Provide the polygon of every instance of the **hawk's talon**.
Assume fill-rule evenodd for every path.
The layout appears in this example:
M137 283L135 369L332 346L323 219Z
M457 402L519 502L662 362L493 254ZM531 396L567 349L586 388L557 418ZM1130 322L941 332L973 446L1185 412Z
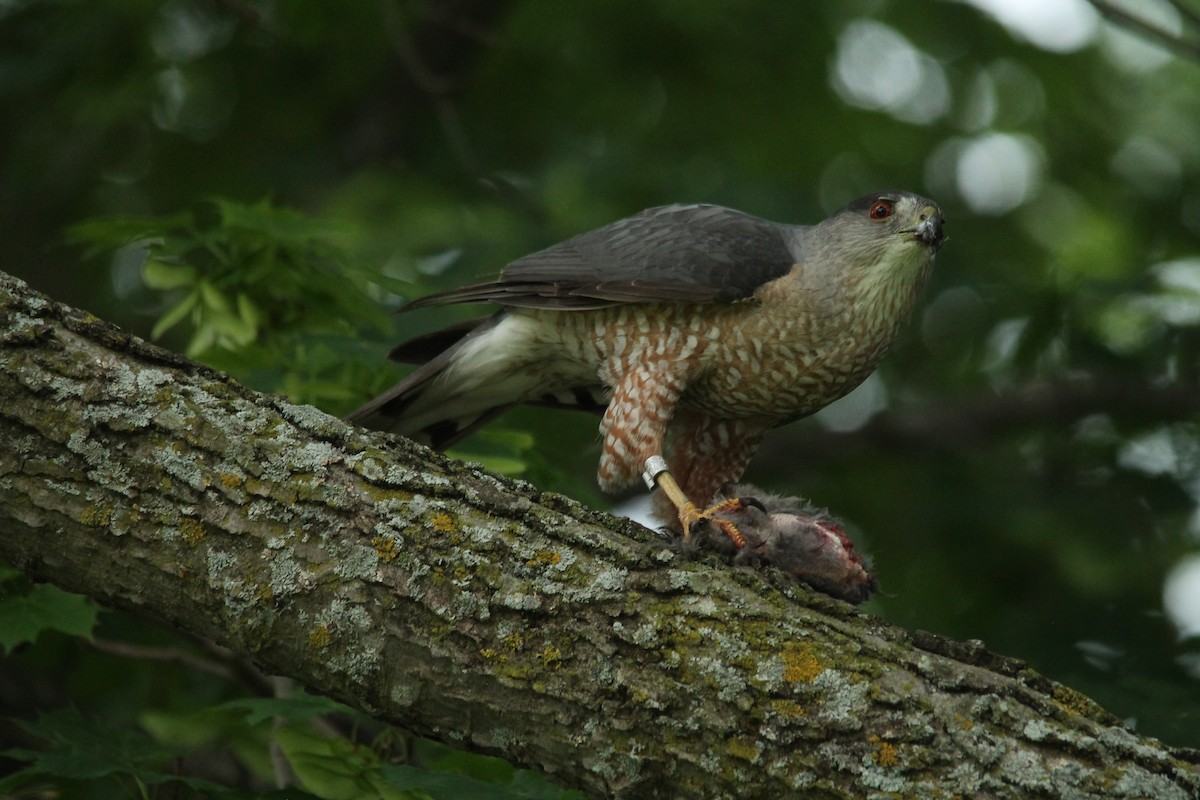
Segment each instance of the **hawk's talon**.
M715 516L719 513L743 509L749 503L758 503L753 499L736 498L719 503L703 511L689 500L670 473L665 461L660 455L653 455L646 460L643 477L649 488L660 488L678 511L678 518L682 527L684 541L689 543L693 527L699 523L708 522L714 525L731 540L736 550L742 550L746 544L744 536L732 522Z
M714 505L702 512L697 511L697 520L702 519L710 522L717 526L732 542L736 550L741 551L746 545L745 537L733 522L716 516L717 514L743 510L750 504L760 505L756 499L749 498L749 504L746 498L732 498Z

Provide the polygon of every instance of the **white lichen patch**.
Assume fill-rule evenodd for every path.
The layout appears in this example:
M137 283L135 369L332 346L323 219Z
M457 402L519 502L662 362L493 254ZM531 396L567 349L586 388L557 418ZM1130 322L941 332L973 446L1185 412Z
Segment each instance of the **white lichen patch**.
M776 656L759 660L753 681L764 689L773 690L784 686L784 676L787 666L782 658Z
M418 683L399 680L393 684L389 693L389 697L392 703L400 707L408 707L414 704L417 700L420 694Z
M269 586L274 599L278 600L301 591L305 583L305 571L301 565L294 557L294 551L290 546L280 552L264 552L263 557L268 566L269 574Z
M359 605L350 603L341 598L334 598L329 605L317 613L316 623L341 632L364 632L372 628L372 620L370 614Z
M368 481L377 482L385 476L385 467L389 464L386 460L378 458L374 454L365 451L345 456L345 463L355 472L360 475Z
M406 560L403 568L410 574L403 586L403 595L418 601L423 601L428 590L427 577L433 569L426 563L422 561L414 561L410 563Z
M668 548L663 548L655 551L651 556L652 559L660 563L665 564L675 560L676 556L676 553Z
M182 455L175 450L173 446L169 444L158 449L155 455L156 460L164 472L197 491L202 491L209 487L205 474L195 459Z
M612 629L615 635L622 640L629 641L642 647L646 647L658 643L659 639L658 631L652 624L644 623L635 628L631 629L618 620L612 623Z
M1128 752L1140 759L1153 760L1160 756L1159 751L1132 733L1122 728L1113 726L1102 729L1096 737L1103 748L1117 752Z
M731 702L746 691L747 686L744 674L720 657L714 656L699 656L690 658L690 665L700 674L708 678L714 686L719 687L718 696L723 702Z
M535 593L516 591L497 592L492 599L492 604L511 609L528 612L540 610L542 606L542 598Z
M281 504L265 500L254 500L246 506L247 517L252 520L271 520L286 523L292 522L296 515L293 510Z
M315 622L319 626L329 631L338 645L334 655L329 658L331 668L344 672L352 678L361 682L377 672L380 666L380 651L370 614L359 605L348 603L340 598L336 598L317 614Z
M249 435L265 434L275 418L264 409L252 404L245 405L239 405L230 417L230 424L240 432Z
M74 482L60 481L46 478L48 479L43 479L44 486L56 495L81 495L81 490Z
M160 409L151 403L143 401L147 398L153 398L159 387L172 383L174 379L170 372L152 367L133 367L126 363L115 361L105 365L105 393L118 402L113 404L91 403L83 408L84 419L92 423L104 423L126 428L146 428L153 422Z
M373 579L379 566L379 557L373 548L361 546L336 547L336 565L333 572L340 577L350 579Z
M89 437L89 432L85 430L76 430L70 434L66 443L68 449L82 458L89 468L87 474L90 479L111 490L127 494L133 490L133 483L127 468L117 460L112 458L108 447L96 440Z
M680 606L686 610L692 615L700 617L712 617L717 615L718 611L718 607L711 597L705 595L701 596L696 596L682 600Z
M969 761L961 761L951 771L951 783L955 786L965 789L972 793L980 789L982 784L982 777L977 766Z
M713 774L717 773L722 768L722 760L716 753L709 751L700 757L698 761L699 766L708 773Z
M625 591L628 578L628 569L618 567L616 568L606 568L598 571L591 582L591 586L598 588L607 592L621 593Z
M398 527L392 519L385 519L375 524L371 531L378 537L382 537L391 543L397 551L401 549L405 546L406 539L402 528Z
M519 735L513 730L505 727L499 727L493 729L483 737L487 740L486 743L493 745L503 751L519 744L523 741Z
M669 588L673 591L678 591L686 589L698 591L699 587L695 586L694 583L697 579L695 572L689 569L672 569L667 571L667 576Z
M825 669L812 682L816 688L823 690L822 702L817 716L820 721L832 728L847 731L856 731L862 728L861 719L869 709L870 703L868 696L870 685L867 681L852 682L841 673L832 669Z
M1029 741L1039 742L1051 737L1054 733L1054 729L1047 723L1044 720L1035 718L1028 721L1023 728L1022 733Z
M1053 786L1044 764L1038 756L1031 752L1015 750L1006 753L999 764L998 768L1006 781L1020 787L1026 791L1051 793Z
M453 613L457 619L470 618L485 621L489 620L491 616L490 605L472 592L464 592L455 600Z
M291 404L284 401L278 401L277 408L284 417L309 433L323 435L333 430L346 428L346 424L341 420L312 406Z
M1184 787L1172 780L1170 776L1157 774L1141 768L1126 771L1112 788L1112 796L1120 798L1153 798L1157 800L1194 800L1194 796Z
M414 481L418 482L429 488L441 489L448 488L454 488L454 483L445 476L432 473L416 473L411 470L392 464L388 470L386 477L388 483L399 485Z
M317 442L310 442L290 452L287 456L294 470L299 471L311 472L318 475L326 474L328 465L340 461L339 451L327 442L319 441Z
M9 312L5 321L5 327L3 334L5 340L22 341L30 341L35 339L47 328L47 323L37 317L13 310Z
M861 768L858 775L858 781L864 787L886 793L908 795L913 789L911 781L891 768L883 767L875 763L872 755L864 755Z
M148 428L157 412L153 407L144 405L135 407L125 404L92 403L85 406L82 410L82 416L85 422L90 426L106 425L115 429Z
M241 619L257 604L257 590L239 576L241 571L236 558L232 554L211 548L207 554L206 561L209 586L221 593L227 611L232 619Z
M379 648L373 644L363 644L351 650L342 652L330 658L329 663L332 670L342 672L360 683L365 682L378 672L380 665L381 657Z

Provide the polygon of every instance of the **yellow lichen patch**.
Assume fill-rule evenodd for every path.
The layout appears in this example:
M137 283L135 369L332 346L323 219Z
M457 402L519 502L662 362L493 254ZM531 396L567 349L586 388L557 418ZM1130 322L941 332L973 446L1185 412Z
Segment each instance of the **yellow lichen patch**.
M790 683L806 683L813 682L826 668L814 653L812 647L807 644L800 645L788 644L780 654L785 666L783 679Z
M507 636L502 640L504 645L508 650L515 651L522 649L524 643L523 638L519 633L514 633Z
M101 505L86 507L80 515L80 522L85 525L91 527L107 527L111 520L112 512L109 507Z
M1064 686L1056 685L1053 691L1052 696L1059 706L1071 713L1077 715L1086 715L1096 707L1091 699L1079 692Z
M455 524L453 519L449 514L443 513L434 514L430 519L430 525L436 531L442 533L449 533L455 530Z
M883 740L879 737L873 735L868 737L868 741L874 746L873 759L878 766L885 767L893 767L898 765L899 761L897 749L894 744Z
M559 669L562 665L562 654L560 648L548 645L543 648L539 656L545 668L550 669Z
M644 704L651 699L651 695L645 689L635 686L629 689L629 697L632 702L639 705Z
M203 525L197 520L189 518L184 518L179 522L179 527L188 545L194 547L204 540L206 533Z
M390 563L398 557L398 551L395 542L391 538L384 536L376 536L371 539L371 544L376 554L382 561Z
M733 756L752 763L757 760L761 752L761 746L756 742L743 738L732 738L726 742L726 751Z
M235 473L223 472L219 476L219 481L224 488L229 489L233 489L239 487L243 482L243 478Z
M504 663L509 659L507 654L501 653L493 648L488 647L480 650L480 654L486 661L494 661L498 663Z
M331 634L327 625L320 625L313 629L308 638L308 643L310 647L317 649L322 649L328 646L331 642Z
M776 699L771 701L772 710L777 714L783 717L792 718L803 717L807 715L806 709L794 700L786 699Z
M528 567L535 567L558 564L561 559L559 552L543 549L536 552L533 558L529 559L526 563Z

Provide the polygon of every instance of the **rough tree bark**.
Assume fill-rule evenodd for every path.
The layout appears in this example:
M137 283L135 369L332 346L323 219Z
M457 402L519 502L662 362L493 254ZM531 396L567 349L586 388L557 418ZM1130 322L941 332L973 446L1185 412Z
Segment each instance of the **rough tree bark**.
M32 575L116 607L148 613L235 650L261 666L419 733L536 767L597 797L1017 797L1192 798L1200 796L1200 757L1128 731L1090 700L1013 660L925 633L905 631L769 573L733 570L711 559L684 560L646 529L445 458L404 440L357 430L322 412L250 391L221 375L131 337L87 314L49 301L0 273L0 556Z

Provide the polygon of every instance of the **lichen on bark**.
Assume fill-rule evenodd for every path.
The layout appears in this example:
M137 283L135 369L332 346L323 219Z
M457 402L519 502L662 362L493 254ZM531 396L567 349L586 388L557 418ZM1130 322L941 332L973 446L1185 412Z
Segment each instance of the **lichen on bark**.
M906 796L1188 798L1200 795L1198 756L1134 734L1085 698L979 646L900 629L773 574L735 570L713 558L686 559L654 533L518 481L506 480L392 437L357 430L319 411L249 391L236 382L39 296L13 278L0 277L0 556L36 577L161 619L232 648L261 666L422 734L540 768L598 797L772 797L802 791L813 797Z

